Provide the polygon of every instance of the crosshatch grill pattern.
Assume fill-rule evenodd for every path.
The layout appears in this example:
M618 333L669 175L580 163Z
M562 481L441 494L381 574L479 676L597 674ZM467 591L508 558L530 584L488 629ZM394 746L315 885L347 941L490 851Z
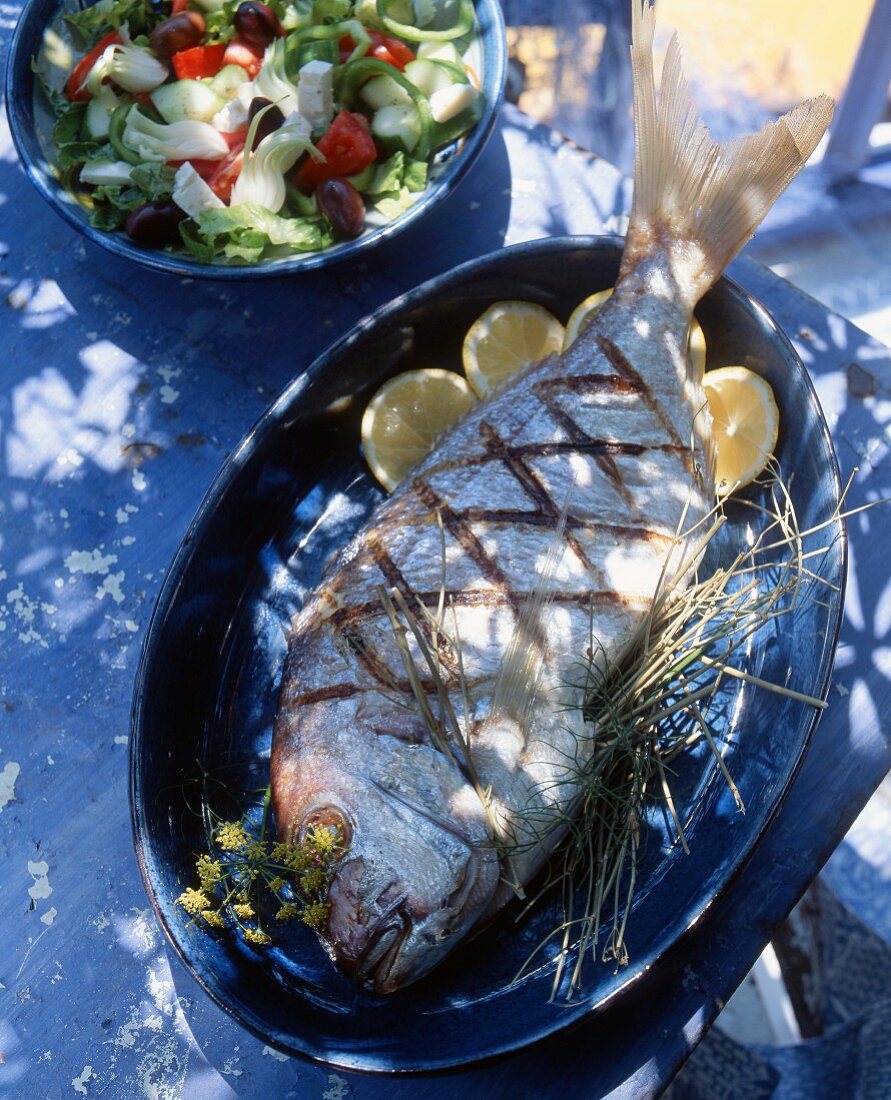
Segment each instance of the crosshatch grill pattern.
M653 585L621 587L613 583L604 559L618 546L630 547L648 577L670 551L696 469L690 411L679 391L666 400L664 382L656 392L633 366L628 356L609 335L601 334L576 346L566 358L541 364L504 393L474 412L385 505L359 545L353 545L294 631L290 681L282 698L293 718L301 708L339 702L367 692L401 696L404 705L413 705L412 692L377 590L382 585L400 590L440 663L441 676L462 711L462 668L455 646L462 645L464 687L473 701L490 696L497 668L477 651L461 627L469 612L486 609L515 623L522 607L536 594L535 560L552 537L571 490L563 531L564 555L575 563L570 576L551 580L547 615L560 606L571 611L580 662L588 644L592 615L612 611L614 617L639 619L650 605ZM652 490L629 484L621 463L649 458L654 478L683 485L668 513L652 519ZM537 420L537 438L517 441L513 422L526 406L534 411L519 419ZM464 492L449 493L449 484L472 472L478 498L467 503ZM433 631L420 605L434 613L443 597L448 613L443 631ZM416 649L416 662L425 690L433 695L437 689ZM319 643L328 653L321 684L313 670ZM540 643L547 649L547 620L537 623ZM451 608L458 623L459 643L449 634ZM559 462L564 486L546 466ZM566 480L565 470L575 463L574 480ZM495 486L485 470L499 471ZM477 714L470 725L476 730L482 722ZM464 563L457 577L454 562ZM623 435L622 424L635 426ZM416 735L427 736L419 723Z

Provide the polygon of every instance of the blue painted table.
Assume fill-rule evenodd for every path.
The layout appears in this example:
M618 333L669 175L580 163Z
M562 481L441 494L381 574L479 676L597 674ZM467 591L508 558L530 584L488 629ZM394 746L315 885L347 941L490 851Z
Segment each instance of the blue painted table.
M16 163L7 134L0 138L0 275L5 303L0 309L0 870L5 930L0 947L0 1095L212 1098L269 1096L315 1098L649 1096L663 1088L752 964L766 939L822 865L886 771L891 759L880 716L891 708L888 566L891 514L886 508L862 514L851 523L852 575L832 701L786 806L745 871L708 915L633 992L590 1025L497 1064L456 1076L394 1080L354 1076L284 1057L244 1031L205 996L168 949L151 916L131 848L127 794L128 710L141 639L167 566L215 471L272 397L330 341L375 306L456 263L510 243L544 236L615 229L628 192L615 170L508 108L479 165L428 223L381 248L372 264L251 286L180 281L136 270L85 244L41 202ZM844 471L857 466L851 505L891 494L887 425L891 410L891 358L887 350L755 264L740 259L731 272L771 309L810 367L831 422ZM0 16L6 36L13 11L8 5Z

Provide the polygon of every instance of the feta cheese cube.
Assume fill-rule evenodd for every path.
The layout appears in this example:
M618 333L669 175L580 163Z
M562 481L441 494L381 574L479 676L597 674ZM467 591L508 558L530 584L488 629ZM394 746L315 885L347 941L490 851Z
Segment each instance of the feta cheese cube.
M223 207L224 204L199 175L190 163L186 162L176 170L172 195L173 201L190 217L197 218L201 212Z
M333 67L331 63L319 60L313 60L302 66L299 71L298 92L299 113L306 119L315 134L326 130L334 115L333 84Z
M429 99L432 117L438 124L448 121L473 103L478 95L477 89L468 84L454 84L433 92Z

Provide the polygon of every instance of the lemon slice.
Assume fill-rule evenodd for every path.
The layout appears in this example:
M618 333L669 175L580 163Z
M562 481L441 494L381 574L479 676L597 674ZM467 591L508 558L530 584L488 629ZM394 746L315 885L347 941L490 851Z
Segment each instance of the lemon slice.
M574 343L587 319L594 314L613 293L613 288L596 292L585 299L576 307L567 322L562 350L565 352ZM688 352L695 376L701 379L705 369L706 355L706 345L703 331L698 321L693 317L688 342Z
M426 457L439 437L465 414L476 403L476 397L465 379L452 371L427 368L403 372L384 383L371 399L363 415L361 427L361 439L366 460L373 474L387 490L392 491L412 468Z
M567 322L562 350L565 352L577 338L585 321L596 312L613 293L613 287L592 294L583 300L574 310Z
M779 425L779 413L771 387L763 378L742 366L729 366L705 373L703 382L713 420L713 434L717 451L716 482L718 495L722 496L750 483L764 468L776 445Z
M501 301L490 306L469 329L463 343L462 358L466 376L473 390L480 396L487 394L506 378L530 364L544 359L549 355L560 352L563 346L564 328L552 314L537 304L520 301Z

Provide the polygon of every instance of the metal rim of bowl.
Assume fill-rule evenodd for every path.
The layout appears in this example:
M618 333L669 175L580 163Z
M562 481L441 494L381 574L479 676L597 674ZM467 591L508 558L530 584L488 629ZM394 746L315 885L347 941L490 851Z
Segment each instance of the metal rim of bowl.
M484 52L486 84L492 88L482 116L465 140L460 152L437 181L400 217L342 246L254 264L233 265L205 264L183 255L138 247L119 232L105 232L92 227L81 212L83 208L56 179L33 129L35 78L31 66L50 16L61 7L60 0L29 0L14 30L7 60L5 86L6 108L13 141L21 163L30 181L53 210L94 244L149 269L183 277L236 281L257 278L271 278L315 270L337 263L366 258L373 248L414 224L455 190L485 147L490 138L503 101L507 69L507 50L504 17L498 0L475 0L481 43L488 37L498 48Z

